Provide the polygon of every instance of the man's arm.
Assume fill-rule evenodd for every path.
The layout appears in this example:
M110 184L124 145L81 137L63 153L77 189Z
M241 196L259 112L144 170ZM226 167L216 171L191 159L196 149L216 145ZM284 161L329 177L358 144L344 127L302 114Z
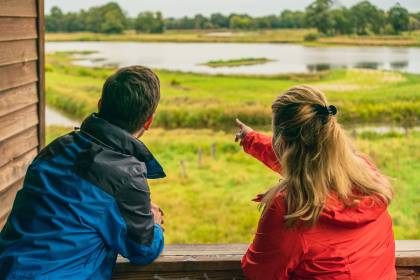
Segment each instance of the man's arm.
M128 259L133 263L143 265L153 262L162 252L164 245L164 240L162 224L162 218L159 216L160 212L152 211L149 188L147 182L145 172L140 172L137 174L130 174L130 176L125 178L124 182L115 195L114 205L110 209L106 209L103 219L101 233L108 244L120 254Z

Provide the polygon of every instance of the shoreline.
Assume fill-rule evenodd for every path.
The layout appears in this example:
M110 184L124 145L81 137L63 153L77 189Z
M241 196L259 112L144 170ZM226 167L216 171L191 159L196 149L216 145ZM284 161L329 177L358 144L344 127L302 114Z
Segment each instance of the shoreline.
M214 36L214 30L204 31L179 30L175 31L170 31L160 34L156 34L136 33L131 31L121 34L108 34L84 32L70 33L46 33L46 42L67 42L71 41L90 42L144 42L167 43L252 43L285 44L297 44L307 46L319 47L340 46L381 47L420 47L420 32L405 33L401 35L380 35L358 36L354 35L327 37L321 37L314 41L305 41L304 37L309 34L314 33L314 31L309 29L299 29L295 30L287 29L278 29L274 30L248 31L229 31L223 30L230 36Z

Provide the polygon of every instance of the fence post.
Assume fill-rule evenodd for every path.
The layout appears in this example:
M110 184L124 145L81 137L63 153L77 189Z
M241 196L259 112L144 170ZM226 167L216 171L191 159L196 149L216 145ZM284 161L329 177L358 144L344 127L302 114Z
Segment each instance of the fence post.
M213 159L216 159L216 145L214 142L211 146L211 154Z
M198 154L198 166L200 167L202 164L202 149L203 148L199 147L197 152Z
M186 161L182 160L180 162L180 174L182 179L186 179L187 177L186 167L185 162Z

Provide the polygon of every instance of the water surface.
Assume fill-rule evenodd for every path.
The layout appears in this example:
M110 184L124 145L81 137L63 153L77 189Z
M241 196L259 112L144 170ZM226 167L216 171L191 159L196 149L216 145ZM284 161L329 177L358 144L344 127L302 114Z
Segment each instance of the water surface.
M65 51L96 51L97 53L91 54L76 63L87 66L102 66L106 65L123 66L138 64L154 68L214 74L269 74L307 72L339 68L362 68L403 71L413 73L420 73L420 48L384 47L310 47L294 44L239 43L152 43L130 42L47 42L46 47L46 52ZM264 57L275 61L263 64L246 66L212 68L203 64L211 60L224 60L246 58L255 58Z

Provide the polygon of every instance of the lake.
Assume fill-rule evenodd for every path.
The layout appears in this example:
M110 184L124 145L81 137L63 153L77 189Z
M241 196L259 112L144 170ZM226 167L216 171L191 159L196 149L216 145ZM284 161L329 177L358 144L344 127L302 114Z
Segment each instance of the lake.
M76 63L87 66L124 66L139 64L153 68L213 74L257 74L264 75L269 74L310 72L338 68L363 68L402 71L413 73L420 73L420 48L386 47L311 47L294 44L231 43L152 43L130 42L47 42L46 47L46 52L65 51L95 51L96 53L82 56ZM264 57L274 61L265 64L246 66L212 68L203 64L211 60L223 60L245 58L255 58Z

